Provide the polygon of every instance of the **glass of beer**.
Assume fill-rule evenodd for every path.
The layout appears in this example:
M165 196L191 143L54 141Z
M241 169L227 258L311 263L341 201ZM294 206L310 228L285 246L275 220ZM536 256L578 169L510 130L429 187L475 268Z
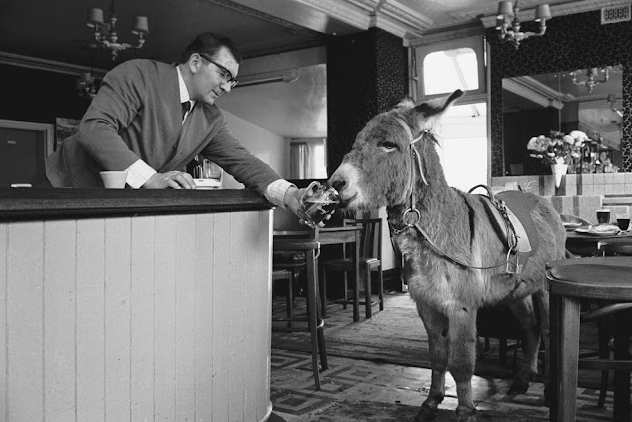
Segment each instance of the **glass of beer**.
M608 209L599 209L596 211L598 224L608 224L610 221L610 210Z
M340 198L338 192L332 187L326 185L322 185L314 180L306 189L301 196L300 201L301 205L300 212L301 216L307 225L313 228L323 221L327 215L334 211L340 202Z
M621 214L617 214L616 216L617 220L617 224L620 230L625 231L629 230L630 222L630 215L627 213L623 213Z

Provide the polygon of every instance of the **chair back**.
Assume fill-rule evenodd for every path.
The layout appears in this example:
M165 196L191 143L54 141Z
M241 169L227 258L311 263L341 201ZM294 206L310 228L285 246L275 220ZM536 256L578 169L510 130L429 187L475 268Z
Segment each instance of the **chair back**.
M360 254L362 258L375 258L381 261L382 257L382 218L363 218L361 219L344 219L344 225L348 226L351 225L362 225L363 229L361 235Z

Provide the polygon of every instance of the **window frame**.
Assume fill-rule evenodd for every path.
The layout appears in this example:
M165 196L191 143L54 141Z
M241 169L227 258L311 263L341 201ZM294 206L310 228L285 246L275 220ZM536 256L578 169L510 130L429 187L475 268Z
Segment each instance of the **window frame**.
M468 102L480 102L481 98L487 99L487 83L486 66L485 39L483 35L477 35L464 38L453 39L435 43L416 46L414 49L415 72L417 80L416 87L416 98L426 100L445 96L450 94L449 92L436 94L426 95L424 88L423 63L427 55L433 53L461 48L470 48L475 52L477 59L478 81L478 88L474 90L468 90L466 95L460 103L461 104Z

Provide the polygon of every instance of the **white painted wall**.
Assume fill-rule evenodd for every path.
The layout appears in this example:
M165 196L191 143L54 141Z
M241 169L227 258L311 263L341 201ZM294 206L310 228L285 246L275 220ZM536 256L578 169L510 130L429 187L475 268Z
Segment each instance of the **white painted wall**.
M281 136L268 131L234 115L226 111L222 110L228 124L234 135L241 141L245 148L267 164L273 169L278 172L281 177L288 178L290 169L287 157L289 149L287 140ZM223 178L222 187L226 189L241 189L245 186L238 182L231 176L225 173Z

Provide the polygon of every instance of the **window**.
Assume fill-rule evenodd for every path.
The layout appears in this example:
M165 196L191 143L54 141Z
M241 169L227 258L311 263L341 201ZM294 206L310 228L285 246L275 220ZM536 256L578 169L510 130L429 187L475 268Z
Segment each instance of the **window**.
M326 158L325 139L321 138L306 138L304 139L293 139L290 143L290 178L295 179L327 179Z
M474 95L480 96L486 92L485 75L485 58L484 39L482 35L478 35L414 47L414 53L411 58L412 79L418 81L412 88L414 99L426 99L451 93L456 89L460 89L466 92L466 96L470 98Z
M450 93L458 88L464 91L478 90L479 86L477 60L476 54L474 50L470 48L459 48L451 50L433 52L425 56L423 60L423 90L425 95L429 95L446 93Z

